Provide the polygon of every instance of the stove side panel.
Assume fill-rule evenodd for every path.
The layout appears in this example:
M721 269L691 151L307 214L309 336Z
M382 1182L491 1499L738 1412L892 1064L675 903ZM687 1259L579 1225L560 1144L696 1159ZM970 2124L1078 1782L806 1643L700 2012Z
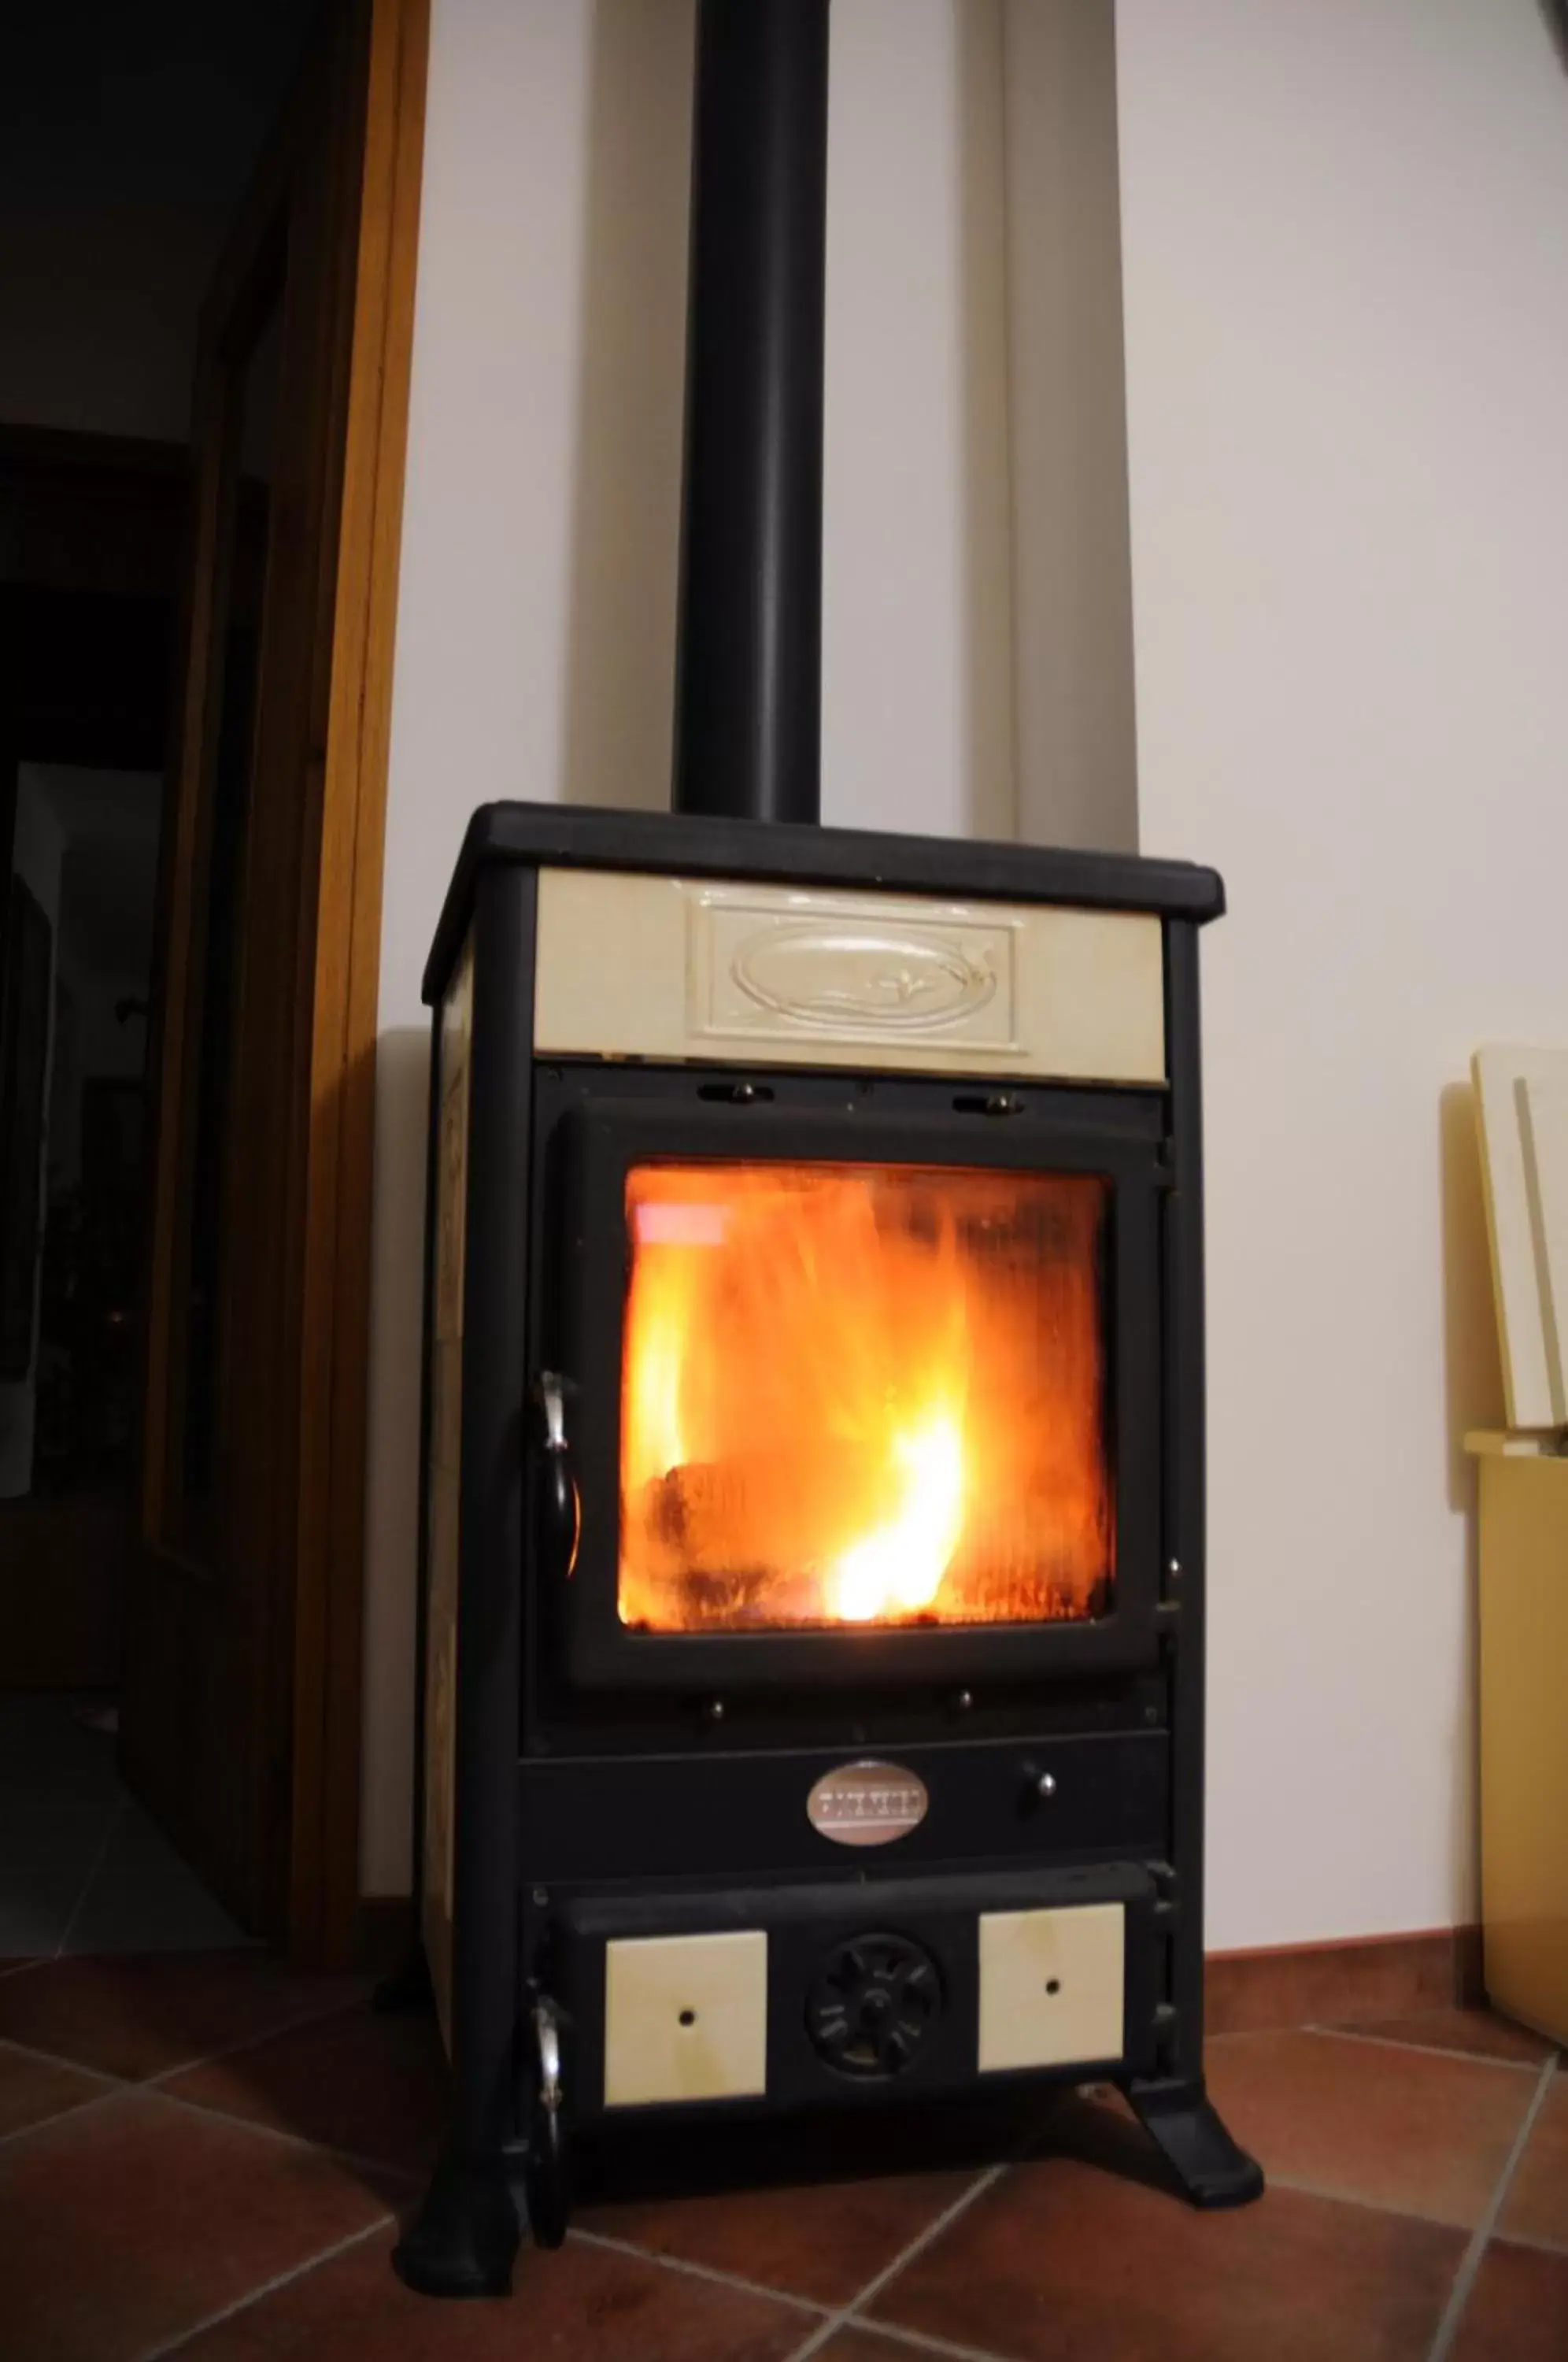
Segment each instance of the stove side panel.
M428 1390L421 1860L422 1934L444 2041L450 2052L454 1773L456 1716L463 1319L473 991L473 949L470 931L442 1002L435 1073L434 1249L428 1338Z

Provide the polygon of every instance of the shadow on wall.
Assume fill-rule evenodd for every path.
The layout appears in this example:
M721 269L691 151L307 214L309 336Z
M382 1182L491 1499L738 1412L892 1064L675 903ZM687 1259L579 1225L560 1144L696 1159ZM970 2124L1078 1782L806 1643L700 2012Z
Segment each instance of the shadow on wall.
M965 2L955 22L959 130L959 244L962 393L965 678L969 834L1010 840L1020 833L1016 778L1011 536L1013 528L1007 371L1008 314L1003 32L1000 8Z
M1467 1920L1478 1916L1479 1867L1474 1775L1477 1728L1475 1685L1478 1659L1478 1532L1475 1467L1463 1446L1466 1431L1504 1424L1505 1405L1473 1087L1467 1082L1449 1085L1440 1094L1440 1182L1442 1246L1443 1321L1449 1504L1465 1522L1465 1645L1462 1656L1463 1692L1456 1705L1456 1741L1462 1774L1454 1782L1453 1851L1461 1913Z
M646 0L596 0L592 21L580 345L580 386L563 799L576 804L668 808L671 778L695 0L650 7Z
M1445 1395L1449 1454L1450 1507L1473 1513L1474 1498L1474 1465L1463 1448L1465 1432L1479 1428L1500 1428L1506 1421L1505 1401L1485 1207L1474 1093L1470 1082L1447 1085L1440 1096L1440 1143L1444 1305Z
M424 1241L430 1041L428 1030L413 1026L384 1029L378 1039L376 1080L376 1185L370 1351L373 1376L370 1462L375 1473L366 1495L363 1780L360 1850L363 1890L371 1893L408 1893L413 1803L412 1737L414 1722L417 1530L419 1518Z
M1568 72L1568 0L1540 0L1540 7L1561 64Z

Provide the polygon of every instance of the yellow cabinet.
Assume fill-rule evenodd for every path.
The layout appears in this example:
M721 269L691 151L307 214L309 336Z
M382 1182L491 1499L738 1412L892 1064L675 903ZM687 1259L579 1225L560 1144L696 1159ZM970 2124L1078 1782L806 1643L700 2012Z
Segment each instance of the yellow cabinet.
M1487 1992L1496 2007L1558 2040L1568 2040L1568 1460L1524 1438L1473 1437L1478 1460L1480 1500L1480 1801L1485 1974Z

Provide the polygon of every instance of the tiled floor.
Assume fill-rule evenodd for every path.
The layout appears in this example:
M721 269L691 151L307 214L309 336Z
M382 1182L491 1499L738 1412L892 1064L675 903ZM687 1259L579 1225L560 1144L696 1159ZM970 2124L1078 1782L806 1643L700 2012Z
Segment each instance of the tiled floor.
M408 2293L389 2266L396 2218L413 2203L441 2125L445 2070L428 2018L376 2014L358 1985L294 1976L254 1951L138 1959L62 1959L0 1971L0 2348L8 2362L114 2362L180 2353L197 2362L496 2362L521 2354L584 2362L1563 2362L1568 2356L1568 2081L1543 2044L1476 2014L1451 2011L1366 2027L1229 2036L1210 2046L1212 2080L1236 2129L1264 2158L1272 2186L1260 2205L1235 2214L1196 2215L1162 2189L1143 2137L1116 2100L1089 2094L1066 2103L1040 2151L1002 2169L907 2171L881 2180L600 2206L584 2213L559 2255L523 2254L512 2301L447 2306Z
M245 1937L126 1789L116 1772L114 1730L84 1703L55 1694L0 1693L0 1962L13 1958L208 1948L242 1944Z

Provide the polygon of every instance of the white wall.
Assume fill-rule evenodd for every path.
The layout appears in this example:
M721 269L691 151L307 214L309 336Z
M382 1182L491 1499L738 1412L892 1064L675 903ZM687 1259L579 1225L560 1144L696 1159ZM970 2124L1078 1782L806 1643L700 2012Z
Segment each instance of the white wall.
M1568 1024L1562 884L1568 872L1568 669L1562 646L1568 516L1568 83L1534 0L1118 0L1118 34L1141 819L1145 850L1211 858L1226 874L1233 911L1206 940L1213 1581L1210 1940L1231 1946L1445 1925L1471 1913L1468 1485L1452 1430L1496 1407L1463 1082L1471 1047L1488 1038L1562 1038Z

